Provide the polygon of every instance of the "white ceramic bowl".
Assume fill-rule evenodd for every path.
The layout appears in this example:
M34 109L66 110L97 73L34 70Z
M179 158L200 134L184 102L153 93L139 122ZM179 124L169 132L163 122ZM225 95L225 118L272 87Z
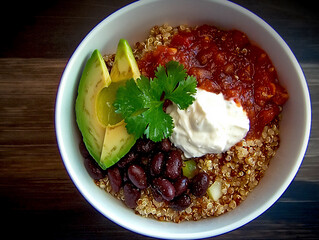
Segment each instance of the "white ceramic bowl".
M231 2L220 0L143 0L124 7L105 19L92 30L80 44L70 59L63 74L57 95L55 120L57 140L62 158L69 174L76 186L83 195L98 211L111 220L125 228L141 234L158 238L192 239L215 236L235 229L256 218L271 206L282 194L294 178L302 162L306 149L309 137L311 118L310 100L307 85L302 71L294 55L281 37L264 21L249 11ZM184 24L194 25L211 24L226 29L237 29L245 32L252 41L256 43L267 52L276 68L282 85L288 90L290 97L284 107L281 125L281 145L275 157L261 182L241 205L234 210L217 218L210 218L195 222L183 222L179 224L162 222L137 216L121 202L97 187L86 171L79 149L80 138L75 120L74 106L79 80L85 64L94 49L99 49L103 54L115 52L117 43L120 38L128 39L132 45L137 41L145 39L150 27L167 23L173 26Z

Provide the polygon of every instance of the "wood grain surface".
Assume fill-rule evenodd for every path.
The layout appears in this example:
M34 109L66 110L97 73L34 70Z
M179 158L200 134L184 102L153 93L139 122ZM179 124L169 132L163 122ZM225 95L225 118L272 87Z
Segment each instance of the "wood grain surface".
M4 238L59 239L152 239L129 231L115 224L100 214L85 200L72 183L63 165L57 146L54 125L54 111L56 94L62 73L69 58L79 43L94 26L114 11L132 2L128 0L123 1L109 0L102 1L73 0L69 1L48 1L41 3L34 1L9 2L4 4L4 12L11 12L14 8L15 14L1 14L2 26L0 53L0 169L1 232ZM248 224L232 232L216 237L216 239L319 239L319 65L319 20L318 13L311 1L267 1L239 0L235 2L254 12L268 22L286 41L301 64L307 80L312 102L312 129L308 149L301 167L295 179L280 199L266 212Z

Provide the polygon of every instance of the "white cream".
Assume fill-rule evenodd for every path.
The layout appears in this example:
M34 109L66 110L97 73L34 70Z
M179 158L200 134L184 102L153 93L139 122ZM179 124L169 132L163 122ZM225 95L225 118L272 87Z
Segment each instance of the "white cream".
M223 94L215 94L201 89L197 89L194 102L185 110L180 110L175 104L171 105L167 108L167 112L171 115L174 121L174 129L170 139L175 146L183 150L185 157L189 158L202 156L208 153L220 153L225 152L245 137L249 129L249 120L245 111L232 100L225 100Z

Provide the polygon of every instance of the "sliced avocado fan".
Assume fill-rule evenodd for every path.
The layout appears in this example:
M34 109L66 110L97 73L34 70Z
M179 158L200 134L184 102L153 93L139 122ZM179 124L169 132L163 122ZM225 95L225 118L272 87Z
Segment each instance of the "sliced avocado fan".
M140 75L139 70L131 48L126 40L121 39L118 44L117 50L113 66L110 74L109 74L104 61L98 50L95 50L86 65L81 78L78 91L78 96L76 102L76 117L79 128L82 134L83 140L89 152L103 170L113 165L121 159L131 148L136 143L136 139L133 134L128 134L125 125L125 123L121 116L115 112L113 105L118 87L124 84L127 80L132 78L137 79Z

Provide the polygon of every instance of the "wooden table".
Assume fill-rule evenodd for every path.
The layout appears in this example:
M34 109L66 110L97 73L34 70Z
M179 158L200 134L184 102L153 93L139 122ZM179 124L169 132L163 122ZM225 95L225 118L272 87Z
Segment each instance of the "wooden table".
M114 0L98 1L81 0L57 1L12 1L2 6L1 25L0 68L0 171L1 229L1 234L15 240L19 237L49 239L151 239L123 229L101 215L82 197L73 184L64 167L57 148L54 125L54 111L56 94L62 72L70 56L85 35L99 22L113 12L133 1L127 0L118 1ZM291 1L287 0L273 1L235 0L267 21L287 42L300 62L307 79L312 100L312 132L306 156L298 174L288 189L274 206L257 219L239 229L215 239L312 239L319 238L319 66L319 21L317 8L306 1Z

